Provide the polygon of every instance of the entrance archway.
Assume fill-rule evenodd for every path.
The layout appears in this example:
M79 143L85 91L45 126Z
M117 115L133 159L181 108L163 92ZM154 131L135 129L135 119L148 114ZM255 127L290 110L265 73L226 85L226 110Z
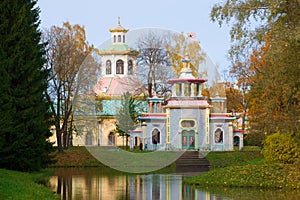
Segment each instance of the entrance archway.
M113 132L110 132L108 138L108 145L110 145L114 146L115 144L115 136Z
M152 138L153 150L156 150L157 148L157 144L160 144L160 132L156 127L152 132Z
M233 144L234 146L238 146L238 150L240 151L242 150L244 145L243 144L243 131L235 131L233 134Z
M182 138L182 148L185 149L195 149L195 131L193 130L184 130L181 132Z

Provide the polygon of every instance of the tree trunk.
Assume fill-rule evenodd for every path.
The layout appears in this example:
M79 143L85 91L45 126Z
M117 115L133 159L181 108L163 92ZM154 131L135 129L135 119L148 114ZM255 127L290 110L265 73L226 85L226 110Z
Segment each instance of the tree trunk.
M151 99L152 96L152 82L149 82L148 85L148 94Z
M62 136L61 133L61 131L60 124L56 125L58 124L55 125L56 129L56 136L57 140L58 152L61 153L63 152L61 136Z
M126 133L126 150L128 150L128 135Z
M67 124L65 121L63 124L62 131L63 136L62 134L63 138L63 148L66 149L67 149L67 134L68 136Z

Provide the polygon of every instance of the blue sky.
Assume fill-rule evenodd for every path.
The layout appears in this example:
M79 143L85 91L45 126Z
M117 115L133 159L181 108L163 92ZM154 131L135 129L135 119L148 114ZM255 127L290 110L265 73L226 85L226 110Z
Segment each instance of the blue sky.
M219 73L226 69L230 64L227 58L228 52L230 45L229 27L223 27L220 28L218 24L211 21L209 15L213 5L222 0L191 0L187 1L177 0L153 0L149 1L137 0L84 0L39 0L38 5L41 11L40 15L41 23L41 28L48 28L54 25L61 26L63 22L68 21L72 24L79 24L84 26L86 31L87 40L96 47L100 45L106 40L110 38L110 33L107 29L114 28L117 24L118 15L120 17L122 26L131 30L136 29L153 27L173 30L179 32L185 32L183 33L193 32L197 35L196 40L200 41L202 47L206 52L210 58L219 68Z

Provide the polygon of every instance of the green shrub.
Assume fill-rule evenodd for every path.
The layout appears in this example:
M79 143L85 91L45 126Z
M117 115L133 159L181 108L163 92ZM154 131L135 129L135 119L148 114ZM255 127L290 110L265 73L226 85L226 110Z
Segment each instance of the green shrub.
M285 163L287 164L299 162L300 158L300 148L298 144L296 142L294 136L293 138L290 134L284 133L280 133L279 131L267 137L265 141L263 142L264 146L263 150L263 154L265 158L265 161L270 163L275 162Z

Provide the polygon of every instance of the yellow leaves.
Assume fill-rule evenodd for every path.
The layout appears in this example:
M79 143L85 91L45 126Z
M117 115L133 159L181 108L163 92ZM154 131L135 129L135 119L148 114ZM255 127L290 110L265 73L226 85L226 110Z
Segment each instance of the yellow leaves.
M57 73L60 80L65 81L67 80L71 81L78 72L79 68L83 61L89 53L94 49L90 46L86 40L86 36L85 32L84 27L77 24L72 25L68 22L64 22L62 27L54 26L47 32L45 34L47 38L46 38L49 44L49 49L48 51L50 55L48 59L52 66L54 71Z
M173 39L175 44L173 45L169 44L166 48L168 52L168 54L172 63L173 68L175 71L177 76L179 76L181 70L184 66L183 67L182 59L184 59L185 55L188 54L190 61L191 59L190 68L192 69L192 73L196 78L198 75L198 69L201 62L204 61L206 54L203 52L199 42L195 41L191 41L182 33L180 34L174 35Z

